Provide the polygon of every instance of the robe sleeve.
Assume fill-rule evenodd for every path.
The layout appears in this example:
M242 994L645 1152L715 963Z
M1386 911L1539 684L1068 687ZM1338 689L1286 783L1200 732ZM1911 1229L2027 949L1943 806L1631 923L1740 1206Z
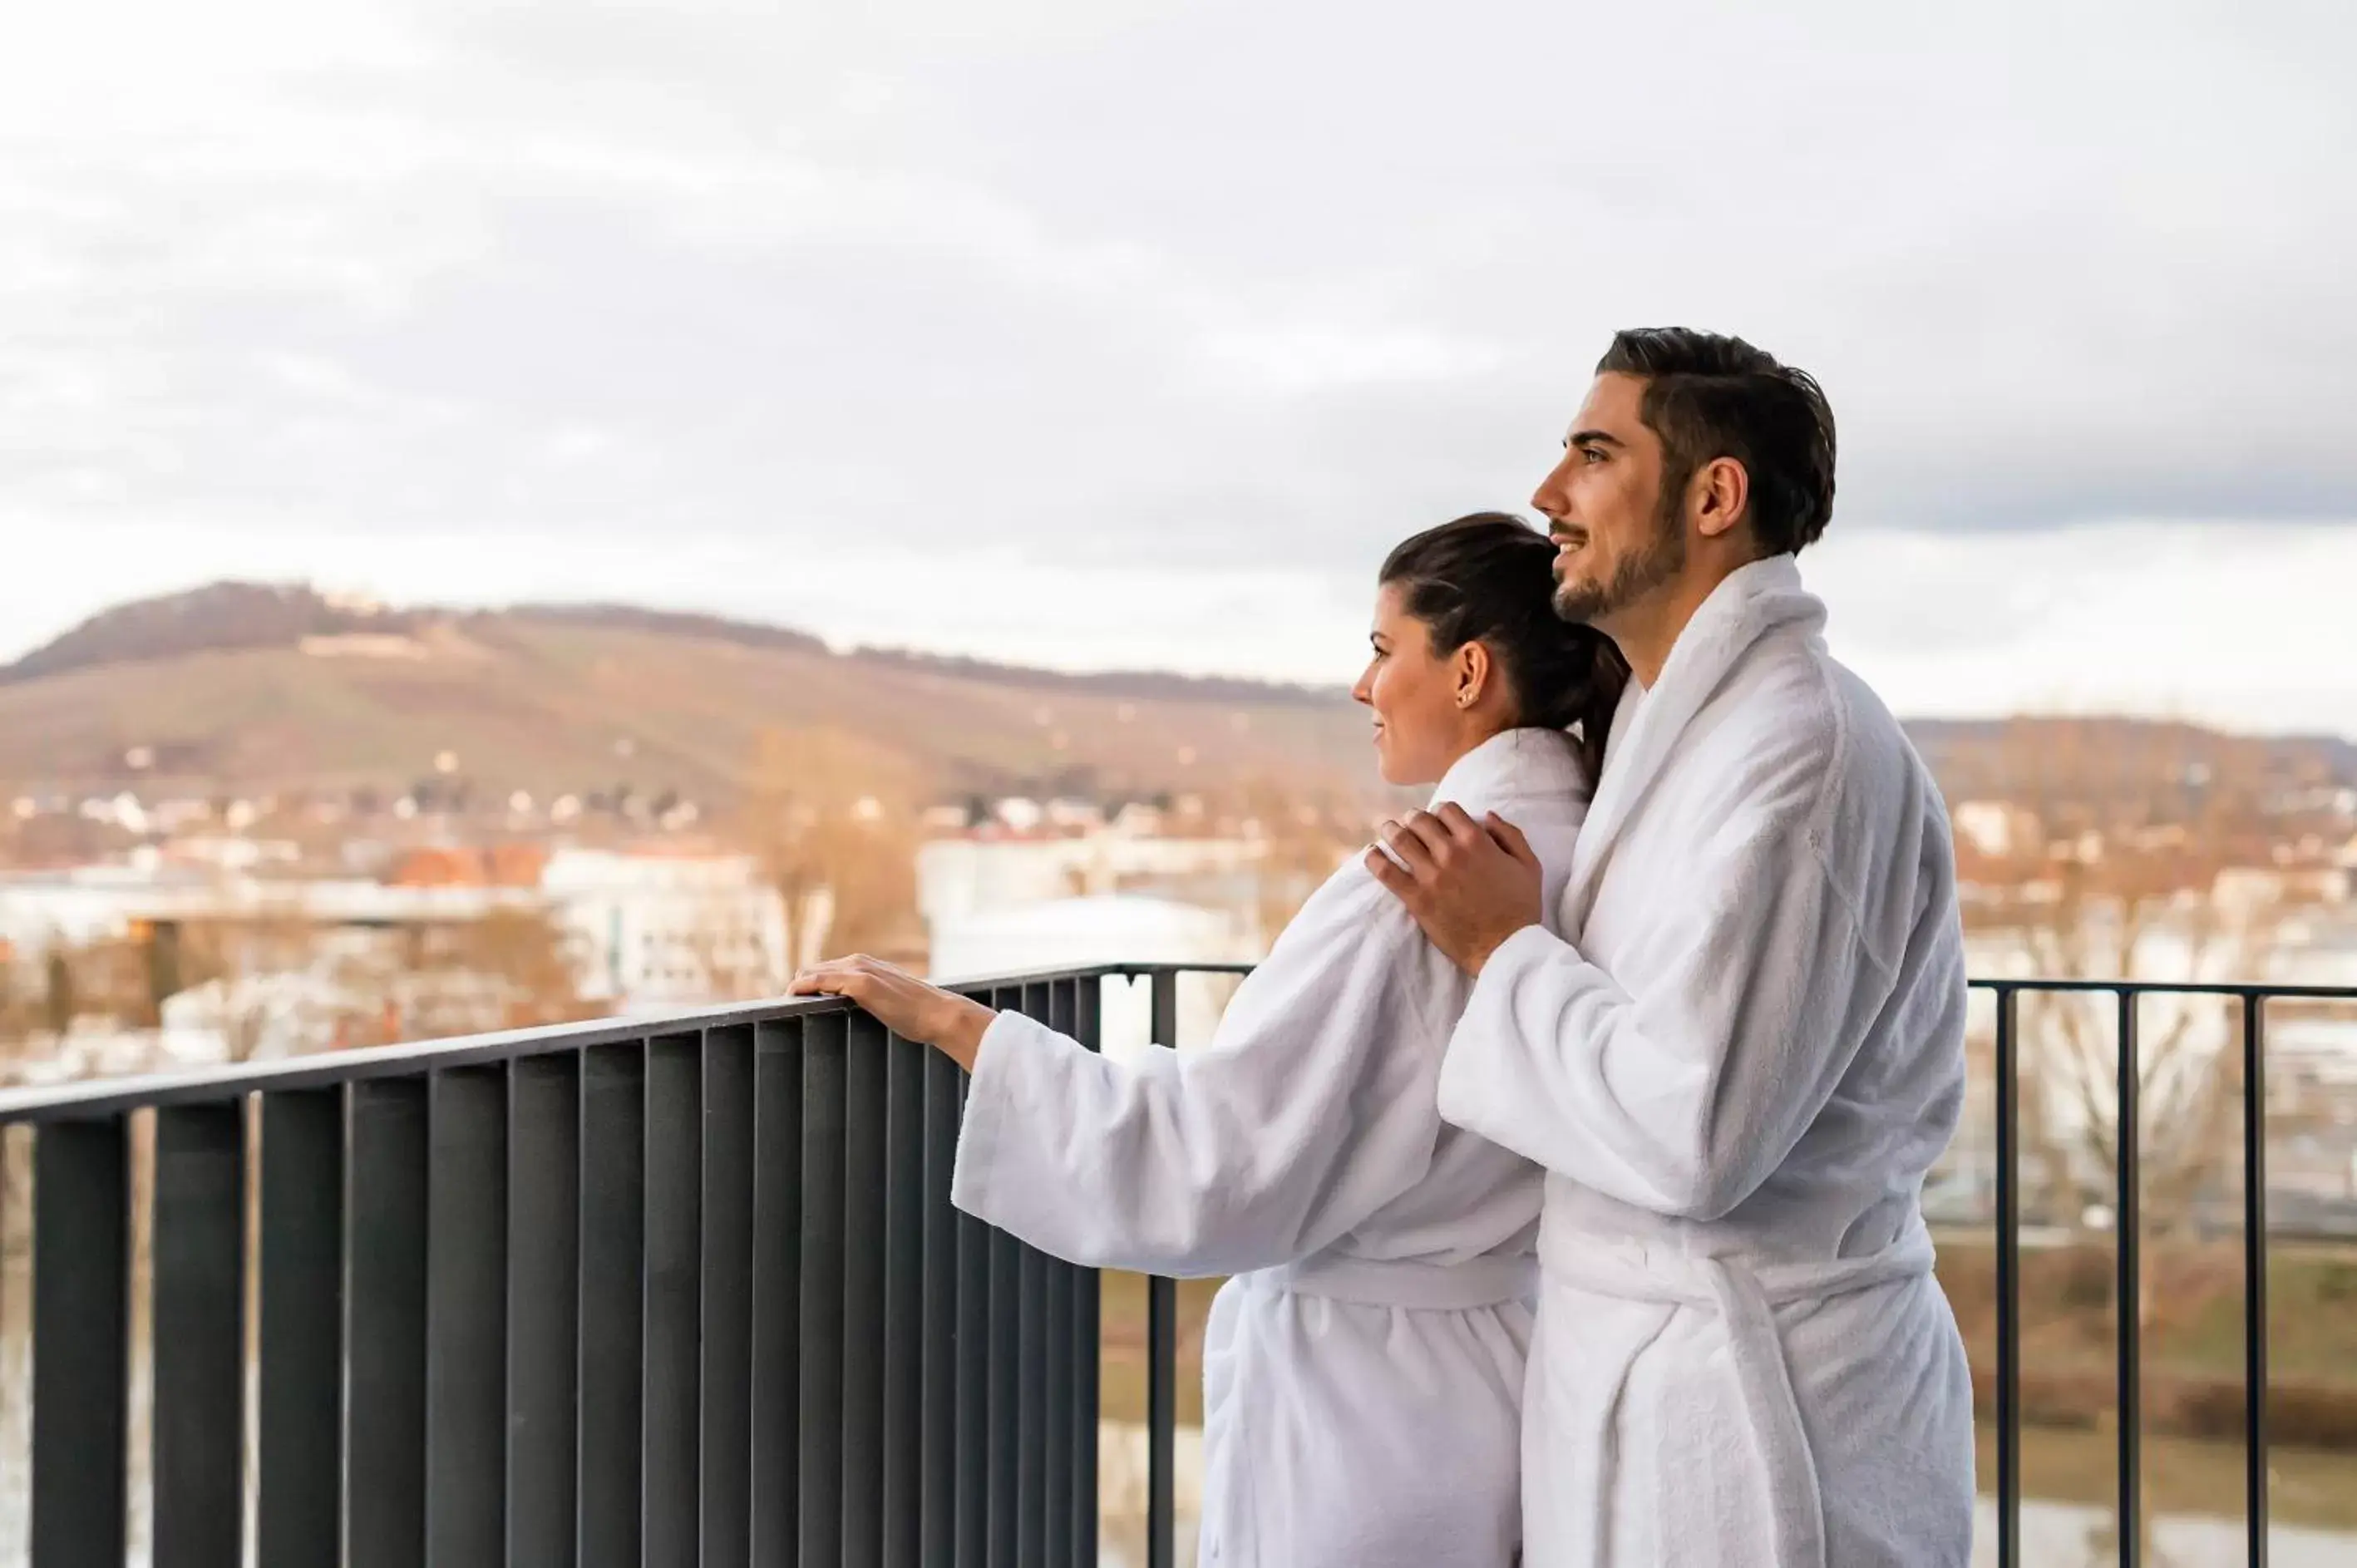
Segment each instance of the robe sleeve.
M1740 800L1647 856L1623 843L1614 871L1649 879L1640 927L1615 947L1615 970L1631 979L1632 993L1562 937L1528 927L1500 946L1481 970L1448 1046L1437 1090L1442 1117L1614 1199L1657 1213L1710 1220L1732 1211L1781 1165L1827 1102L1895 983L1888 968L1872 954L1820 851L1825 790L1788 771L1781 799Z
M1082 1264L1181 1275L1225 1274L1291 1262L1326 1247L1425 1176L1439 1130L1433 1084L1460 981L1392 897L1354 863L1320 888L1235 993L1210 1046L1197 1051L1148 1050L1137 1063L1114 1062L1023 1015L1003 1012L985 1034L974 1065L952 1179L952 1200L961 1209L1054 1254Z

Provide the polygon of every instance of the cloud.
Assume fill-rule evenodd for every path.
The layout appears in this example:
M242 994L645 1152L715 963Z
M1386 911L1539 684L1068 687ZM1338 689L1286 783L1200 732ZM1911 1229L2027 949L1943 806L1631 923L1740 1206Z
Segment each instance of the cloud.
M597 595L625 597L668 562L741 561L782 599L859 560L1027 564L1023 569L1275 582L1349 607L1383 546L1438 518L1527 496L1611 328L1671 318L1740 330L1821 374L1842 418L1841 535L1965 541L1996 559L2073 561L2088 528L2124 520L2260 527L2277 561L2357 519L2357 316L2340 272L2357 244L2357 108L2332 72L2357 38L2346 7L1984 6L1936 18L1855 0L1792 7L1469 5L1437 28L1423 6L1074 0L784 8L751 3L494 9L447 0L226 0L196 15L116 2L53 9L16 31L0 81L0 526L38 535L60 583L108 598L103 541L159 530L197 578L250 546L293 572L377 553L389 589L409 556L459 536L517 562L559 547L613 568ZM0 628L17 645L97 605L48 596ZM996 647L991 611L946 601L933 631ZM676 591L733 605L742 580L721 575ZM2040 611L1957 635L2032 637Z

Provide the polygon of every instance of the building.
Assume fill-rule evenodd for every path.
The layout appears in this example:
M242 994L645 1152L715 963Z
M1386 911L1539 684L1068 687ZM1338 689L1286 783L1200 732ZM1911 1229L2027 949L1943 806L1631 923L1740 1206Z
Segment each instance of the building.
M779 993L791 975L788 914L782 896L764 879L759 861L750 855L568 849L551 854L538 886L553 918L574 943L584 997L628 1014Z

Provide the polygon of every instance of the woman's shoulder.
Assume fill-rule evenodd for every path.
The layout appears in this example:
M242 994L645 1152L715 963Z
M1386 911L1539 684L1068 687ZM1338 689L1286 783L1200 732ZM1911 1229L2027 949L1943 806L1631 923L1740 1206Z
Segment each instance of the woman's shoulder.
M1277 935L1267 961L1279 963L1345 948L1390 947L1405 948L1421 940L1421 931L1401 900L1382 886L1364 865L1363 855L1373 844L1351 853L1309 897Z
M1476 817L1491 811L1526 829L1534 822L1557 828L1575 828L1584 820L1595 789L1575 739L1567 733L1555 730L1527 729L1510 732L1491 744L1495 754L1483 757L1485 765L1444 781L1435 802L1452 801Z

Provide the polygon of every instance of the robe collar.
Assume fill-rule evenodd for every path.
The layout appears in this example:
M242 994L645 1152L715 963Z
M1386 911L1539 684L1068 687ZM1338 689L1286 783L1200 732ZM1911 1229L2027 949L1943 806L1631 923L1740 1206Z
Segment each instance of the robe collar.
M1447 771L1435 789L1430 804L1434 810L1446 801L1491 803L1536 796L1585 795L1587 782L1575 741L1566 731L1538 727L1518 727L1500 732L1465 753Z
M1718 584L1682 630L1658 679L1649 691L1631 681L1615 717L1603 773L1575 852L1565 907L1565 929L1580 930L1614 845L1668 761L1682 735L1758 643L1786 628L1813 639L1821 635L1826 618L1824 603L1803 587L1794 556L1779 553L1740 567Z

